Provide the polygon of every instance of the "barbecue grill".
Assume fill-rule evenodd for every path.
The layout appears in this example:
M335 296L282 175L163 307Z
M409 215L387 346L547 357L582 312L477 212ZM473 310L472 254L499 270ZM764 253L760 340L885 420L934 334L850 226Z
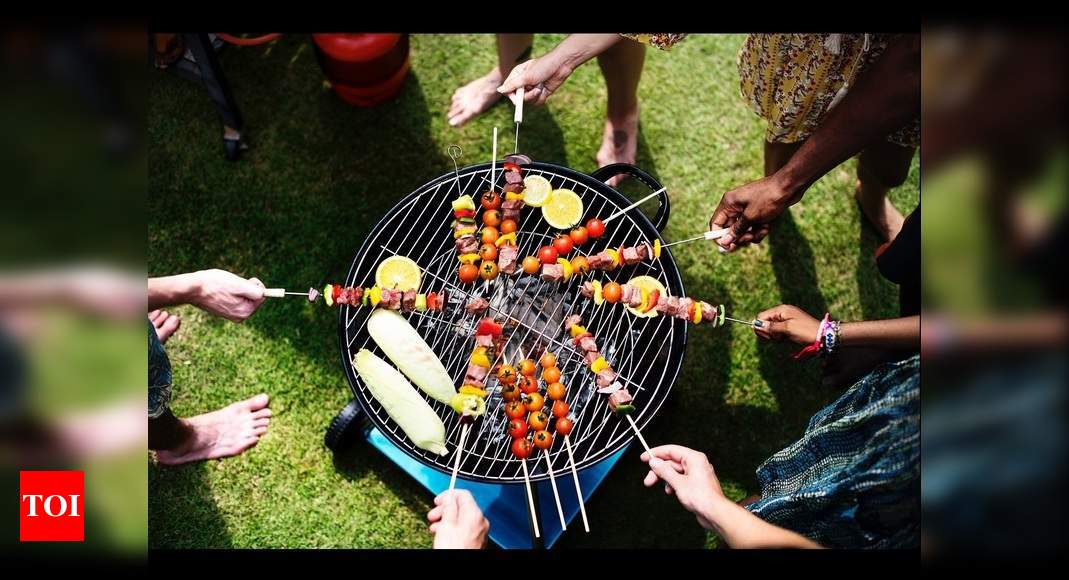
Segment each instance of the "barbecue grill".
M436 178L400 200L371 231L354 258L344 284L351 286L369 284L380 261L394 254L410 257L423 269L421 292L447 292L449 304L443 312L402 313L432 348L459 386L474 346L474 325L485 315L506 323L505 360L514 363L524 356L535 358L546 348L555 353L575 421L571 436L577 470L587 469L627 446L635 435L627 421L616 417L594 387L594 378L562 326L565 316L579 314L623 383L633 393L636 412L632 416L640 429L652 420L670 392L682 363L687 335L687 322L671 317L642 318L633 316L620 304L597 307L577 291L583 280L612 278L621 283L641 274L657 278L673 296L686 296L682 280L670 251L665 251L659 260L571 278L568 282L552 283L528 275L500 276L491 282L462 285L456 277L457 261L451 231L451 201L464 193L476 198L491 185L491 163L465 167ZM357 405L350 405L328 430L328 444L339 439L347 427L365 417L399 448L420 463L446 474L451 473L461 430L458 415L446 405L425 397L446 424L448 455L440 456L415 447L375 400L350 365L353 355L362 347L381 354L364 328L371 309L345 305L338 310L341 362ZM488 379L487 413L476 420L467 438L457 477L477 482L506 484L524 481L520 460L512 456L498 381ZM631 202L602 181L620 173L630 174L654 190L662 188L652 176L629 164L608 165L589 176L559 165L535 162L524 167L524 175L541 174L555 187L571 189L584 200L584 221L595 216L604 219ZM652 221L637 207L609 223L603 236L576 248L572 254L592 255L602 250L659 239L671 209L666 193L660 193L658 211ZM537 207L523 209L517 231L520 258L536 253L560 232L546 223ZM555 441L550 457L557 476L570 470L563 444ZM528 463L532 483L549 478L541 450ZM488 299L492 307L483 315L468 314L462 306L474 295ZM499 192L506 182L498 162L494 187Z

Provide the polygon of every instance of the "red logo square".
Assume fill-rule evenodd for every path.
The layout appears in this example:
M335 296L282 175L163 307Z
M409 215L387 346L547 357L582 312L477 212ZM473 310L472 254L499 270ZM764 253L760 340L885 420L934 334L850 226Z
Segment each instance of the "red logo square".
M20 541L84 541L84 475L82 471L20 471Z

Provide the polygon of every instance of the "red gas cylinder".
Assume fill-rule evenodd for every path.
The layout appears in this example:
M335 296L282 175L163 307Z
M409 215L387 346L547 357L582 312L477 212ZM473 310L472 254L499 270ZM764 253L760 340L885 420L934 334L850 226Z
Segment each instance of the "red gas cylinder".
M369 107L390 99L400 90L410 68L409 49L409 39L407 34L383 34L354 33L350 34L312 34L318 60L338 96L350 104L361 107Z

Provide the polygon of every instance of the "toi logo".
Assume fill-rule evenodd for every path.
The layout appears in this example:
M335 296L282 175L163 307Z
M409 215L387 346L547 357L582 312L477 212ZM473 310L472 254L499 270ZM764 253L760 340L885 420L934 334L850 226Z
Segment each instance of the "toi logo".
M20 471L20 541L84 541L84 475L82 471Z

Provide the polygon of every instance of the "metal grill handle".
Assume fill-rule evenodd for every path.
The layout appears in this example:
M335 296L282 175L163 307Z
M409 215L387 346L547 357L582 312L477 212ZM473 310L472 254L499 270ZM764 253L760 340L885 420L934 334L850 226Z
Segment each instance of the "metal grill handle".
M635 166L627 163L618 163L605 166L591 173L592 177L603 182L619 174L627 174L634 177L646 185L653 191L657 191L663 188L662 184L650 174ZM655 228L659 231L663 231L668 222L670 214L670 203L667 191L662 191L658 196L659 205L658 210L652 221Z

